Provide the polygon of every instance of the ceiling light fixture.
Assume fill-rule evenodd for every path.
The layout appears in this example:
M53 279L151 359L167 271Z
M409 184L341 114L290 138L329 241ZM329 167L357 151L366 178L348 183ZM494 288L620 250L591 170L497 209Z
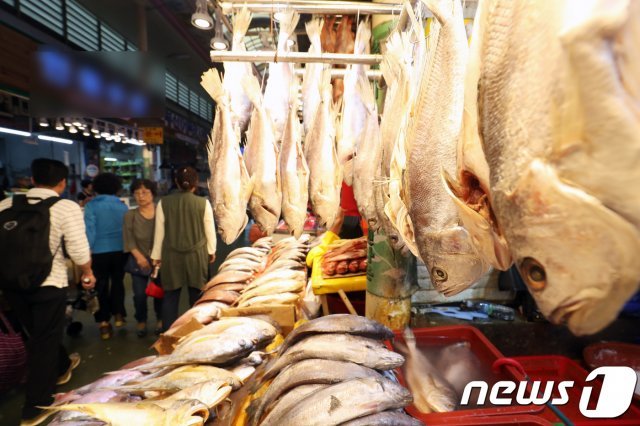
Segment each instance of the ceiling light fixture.
M213 18L209 15L207 5L207 0L196 0L196 8L195 12L191 15L191 22L193 26L200 29L207 30L213 28Z
M64 130L64 127L62 123L60 118L58 118L57 120L56 118L55 129L58 130Z
M49 123L47 119L45 118L40 118L39 121L39 126L44 127L48 127L49 125Z
M90 136L91 134L91 133L88 127L85 127L82 134L84 135L82 136Z
M80 119L79 118L75 118L74 120L73 118L72 124L77 127L81 127L82 125L82 123Z
M215 50L226 50L230 47L227 41L224 37L222 25L222 16L220 11L217 7L215 11L216 16L215 29L215 33L214 37L210 40L210 47Z
M73 140L55 137L43 135L38 135L37 137L42 140L60 143L69 144L73 144Z
M74 126L72 126L69 128L69 132L73 134L74 134L78 133L78 129Z
M71 127L73 125L71 121L67 121L63 120L63 122L64 126Z
M0 132L2 133L6 133L15 135L28 137L31 136L31 133L29 132L12 129L3 127L0 127Z

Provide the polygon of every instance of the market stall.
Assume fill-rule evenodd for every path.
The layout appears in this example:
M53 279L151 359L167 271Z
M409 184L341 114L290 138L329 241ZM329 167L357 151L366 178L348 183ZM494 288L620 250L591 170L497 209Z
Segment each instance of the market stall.
M216 114L208 144L209 190L219 237L228 245L243 235L251 219L265 237L230 253L204 288L200 299L163 334L154 346L159 355L137 361L86 386L57 397L55 425L71 420L145 424L318 425L639 424L640 322L629 299L639 290L640 215L629 184L638 181L637 155L640 147L639 62L630 54L639 33L640 3L620 1L613 8L597 2L587 7L571 0L552 2L482 0L463 7L461 0L422 1L386 4L314 1L223 3L216 16L233 11L231 51L211 51L212 61L223 63L224 75L216 67L202 74L202 86L216 102ZM244 45L253 15L268 8L279 25L272 50L250 51ZM347 239L337 236L346 223L340 201L343 182L352 188L364 237ZM387 13L400 15L384 38L377 32L374 44L368 15ZM310 15L304 25L309 42L309 52L296 51L301 15ZM617 367L618 386L614 399L610 377L598 378L597 367ZM249 62L270 61L263 88ZM336 293L350 314L336 314L326 299ZM351 300L357 291L364 292L364 312ZM597 343L611 336L630 345ZM293 63L305 64L300 83ZM371 68L379 65L382 82ZM635 314L618 320L620 312Z

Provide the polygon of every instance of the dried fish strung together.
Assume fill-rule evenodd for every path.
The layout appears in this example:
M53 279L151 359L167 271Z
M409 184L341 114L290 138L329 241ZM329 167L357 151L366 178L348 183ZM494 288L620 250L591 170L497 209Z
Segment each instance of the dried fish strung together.
M279 347L277 357L267 364L263 382L273 379L264 392L248 406L246 412L249 425L322 425L355 424L389 424L414 426L422 423L404 414L401 409L412 402L411 394L391 378L388 371L402 365L405 360L402 356L387 349L381 341L393 337L391 331L375 321L352 315L328 315L308 322L294 329Z
M181 338L171 354L140 359L104 376L93 383L67 393L57 395L53 406L48 408L52 414L58 412L50 424L61 425L94 425L98 424L125 425L203 425L212 416L220 417L225 410L215 410L255 372L255 366L262 362L262 350L274 340L279 330L269 321L256 317L231 317L218 320Z

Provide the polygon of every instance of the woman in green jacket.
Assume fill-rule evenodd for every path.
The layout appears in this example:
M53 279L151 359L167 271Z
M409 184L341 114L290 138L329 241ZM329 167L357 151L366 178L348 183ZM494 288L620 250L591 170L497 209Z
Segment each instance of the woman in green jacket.
M213 211L209 201L194 194L198 183L197 171L191 167L182 167L176 174L175 182L180 190L163 198L158 204L156 211L155 238L151 257L155 266L159 264L162 286L165 292L162 309L162 325L166 331L178 317L178 308L181 290L184 285L188 288L190 306L194 304L208 279L208 265L215 260L216 242Z

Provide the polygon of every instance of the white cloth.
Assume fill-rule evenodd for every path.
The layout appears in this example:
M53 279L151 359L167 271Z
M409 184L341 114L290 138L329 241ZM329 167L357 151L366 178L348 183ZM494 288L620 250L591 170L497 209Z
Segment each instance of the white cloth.
M151 255L152 260L161 260L162 246L165 233L165 220L162 205L162 201L160 201L156 207L155 226L154 243ZM203 220L204 224L204 230L207 241L207 246L208 254L211 255L215 254L216 250L216 241L214 220L213 211L209 200L205 200L206 202L204 216Z
M78 204L72 201L63 199L54 204L50 210L50 253L55 254L50 274L41 286L52 286L63 288L68 286L67 266L61 245L62 238L64 238L65 248L72 261L79 266L85 264L92 260L88 241L86 236L84 219L82 211ZM43 188L32 188L27 193L27 197L43 199L59 196L55 191ZM8 198L0 202L0 211L12 207L12 199ZM33 205L40 200L28 200Z

